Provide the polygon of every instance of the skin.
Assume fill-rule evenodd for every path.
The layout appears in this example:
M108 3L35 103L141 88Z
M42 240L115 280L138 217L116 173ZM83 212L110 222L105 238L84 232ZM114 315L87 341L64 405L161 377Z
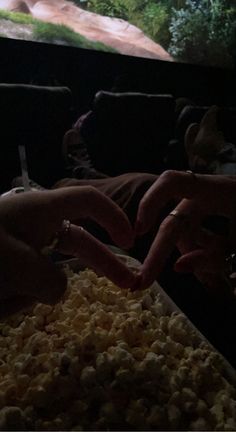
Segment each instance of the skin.
M236 223L236 176L204 175L194 175L190 173L174 171L165 171L157 180L142 198L138 210L135 229L137 235L142 235L147 232L154 226L162 208L173 199L178 203L175 209L178 213L177 217L169 215L165 218L160 226L156 236L142 267L142 280L140 286L144 287L148 286L158 277L175 246L177 246L181 254L175 265L175 270L182 272L193 272L201 281L211 283L225 268L225 253L235 249L236 243L235 227ZM230 234L227 238L215 235L201 227L204 218L209 215L219 215L227 217L230 222Z
M61 230L63 219L72 221L69 232L59 237L58 251L67 255L77 256L83 264L95 269L99 274L103 274L121 287L134 289L147 287L158 277L173 249L177 246L181 254L175 265L175 270L181 272L193 272L202 282L214 285L217 278L225 270L225 253L235 249L236 243L235 229L236 225L236 176L193 175L185 172L167 171L159 177L142 198L138 210L134 233L126 215L115 203L93 187L67 187L51 191L31 192L1 198L0 205L0 263L1 267L0 276L0 318L13 313L37 301L53 304L59 300L65 291L67 282L64 273L46 256L42 255L42 249L50 244L56 233ZM83 219L91 218L107 230L114 242L123 249L129 249L133 244L135 235L142 235L154 227L161 211L173 199L178 203L175 209L178 213L177 217L168 215L163 221L139 273L135 274L129 269L103 244L78 226ZM229 237L217 236L202 228L202 222L206 216L211 214L226 216L230 222L230 233Z
M59 252L69 255L78 256L83 263L109 278L115 283L125 288L131 287L136 284L139 276L134 274L104 245L87 232L74 224L85 218L91 218L107 230L114 242L123 249L129 248L133 245L134 236L132 228L127 217L114 202L92 187L69 187L54 191L30 192L1 198L0 205L0 240L1 244L0 257L1 268L0 275L0 298L1 302L0 311L0 317L16 311L36 301L52 304L58 301L65 291L67 282L64 273L52 262L48 256L44 256L41 252L44 247L50 244L56 233L61 230L63 219L72 221L69 232L61 236L57 248Z

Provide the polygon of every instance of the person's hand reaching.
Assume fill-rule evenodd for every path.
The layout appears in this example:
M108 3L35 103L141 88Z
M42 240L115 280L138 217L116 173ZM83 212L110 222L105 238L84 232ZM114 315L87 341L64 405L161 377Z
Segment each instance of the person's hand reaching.
M16 311L36 301L41 301L47 303L54 303L60 299L66 289L66 275L41 251L50 244L57 237L57 250L62 253L79 257L82 263L94 269L109 278L118 285L125 288L131 287L137 283L138 276L129 269L103 244L82 228L73 224L73 222L87 218L91 218L107 230L114 242L120 247L126 249L132 247L134 236L133 231L127 217L115 203L94 188L88 187L71 187L53 191L31 192L0 198L0 237L1 243L0 300L0 317ZM67 220L72 221L67 230L64 226Z
M154 227L159 214L166 204L174 199L177 204L176 208L167 216L161 224L148 254L142 266L142 280L140 286L144 287L149 285L158 277L175 246L179 249L181 256L175 264L175 270L181 272L193 272L203 283L210 283L224 270L226 253L234 250L236 243L236 178L232 176L206 175L196 175L190 172L165 171L142 198L138 210L135 230L137 235L142 235ZM202 223L206 217L213 215L225 216L229 220L230 230L228 237L216 235L202 227Z

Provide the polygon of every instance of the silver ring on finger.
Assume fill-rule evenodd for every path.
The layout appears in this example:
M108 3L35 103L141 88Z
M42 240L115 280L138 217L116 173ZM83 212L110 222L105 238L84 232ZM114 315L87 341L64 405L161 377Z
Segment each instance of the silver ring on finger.
M197 176L196 175L192 170L186 170L185 172L190 175L193 177L191 178L195 178L193 179L197 180Z
M174 210L170 212L169 215L170 216L183 220L186 220L188 217L188 215L177 210Z
M68 220L64 219L62 222L62 224L60 230L56 231L49 245L47 245L41 249L41 253L44 255L51 255L53 252L58 250L60 243L63 239L63 238L69 234L71 227L71 222Z

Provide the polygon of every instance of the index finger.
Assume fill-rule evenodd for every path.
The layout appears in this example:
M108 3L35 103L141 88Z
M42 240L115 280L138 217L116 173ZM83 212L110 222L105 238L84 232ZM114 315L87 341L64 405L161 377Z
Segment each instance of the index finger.
M139 205L136 222L136 233L143 234L148 231L153 227L162 208L163 208L172 200L179 200L183 198L192 198L195 192L196 186L196 180L195 175L190 175L189 173L176 171L165 171L150 188L143 197Z
M192 214L196 209L195 203L190 200L182 200L175 210L176 214L169 214L161 224L153 243L145 260L142 266L142 283L143 287L149 286L158 276L162 270L168 258L174 249L184 230L188 229L188 224ZM199 215L195 214L192 223L197 223Z
M100 274L102 273L114 283L123 288L132 288L137 282L139 278L138 274L136 274L129 268L102 243L84 229L75 225L71 225L67 234L62 237L59 243L59 250L63 253L79 257L82 264L92 268Z
M153 227L159 214L161 209L172 199L179 201L184 198L189 199L194 199L198 205L202 207L205 215L214 214L223 215L227 216L231 214L232 210L235 205L235 198L234 200L236 182L231 176L219 175L206 175L194 174L190 172L166 171L159 178L152 186L144 196L140 203L137 216L136 227L136 233L143 234Z
M88 218L92 219L107 230L114 242L122 248L130 248L132 245L134 240L134 236L132 228L127 216L116 203L93 187L77 187L73 187L63 188L59 190L51 191L52 201L52 211L55 217L60 218L60 220L67 219L74 221L82 218Z

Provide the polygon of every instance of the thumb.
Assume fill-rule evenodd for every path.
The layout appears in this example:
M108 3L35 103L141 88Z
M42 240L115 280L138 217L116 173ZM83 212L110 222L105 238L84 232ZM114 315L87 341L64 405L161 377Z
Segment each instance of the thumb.
M210 273L214 273L216 274L223 271L225 267L225 263L222 259L222 256L217 250L211 253L208 251L201 249L197 249L195 250L183 255L176 261L175 266L175 272L192 273L196 273L200 271Z
M202 249L199 249L192 251L185 254L180 257L176 262L174 268L176 272L185 273L194 273L198 268L203 266L206 259L206 257Z
M67 282L65 274L61 271L47 258L25 243L5 233L1 233L0 238L2 247L0 253L1 257L0 272L0 298L2 300L20 296L28 296L45 303L53 304L58 301L65 291Z

